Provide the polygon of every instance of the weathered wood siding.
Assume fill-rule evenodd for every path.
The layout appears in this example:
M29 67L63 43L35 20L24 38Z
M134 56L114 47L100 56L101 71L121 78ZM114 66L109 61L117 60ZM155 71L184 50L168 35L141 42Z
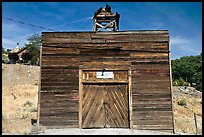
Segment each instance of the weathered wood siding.
M131 68L132 106L133 127L140 129L145 129L168 130L173 131L172 104L172 98L170 82L169 50L169 33L167 30L157 31L144 31L129 31L107 32L48 32L42 33L42 48L41 71L41 82L40 115L40 124L48 126L53 126L57 127L61 126L74 127L79 127L78 123L79 93L79 69L110 68Z

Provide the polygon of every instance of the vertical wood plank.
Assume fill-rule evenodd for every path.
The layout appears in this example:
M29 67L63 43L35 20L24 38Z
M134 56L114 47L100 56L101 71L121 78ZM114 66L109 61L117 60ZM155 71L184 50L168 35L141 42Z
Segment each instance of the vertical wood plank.
M129 96L129 123L130 125L129 124L131 130L133 127L132 113L132 87L131 80L132 82L131 77L131 68L129 68L128 73L128 77L129 83L128 81L129 88L128 86Z
M96 19L94 19L94 23L93 30L94 31L98 30L96 28Z
M173 96L172 85L172 74L171 61L171 56L170 51L168 55L169 57L169 64L170 70L169 68L170 74L169 72L170 77L169 75L170 81L170 85L171 99L172 113L172 119L173 129L173 133L175 133L175 125L174 112L173 100ZM170 50L170 45L169 47L169 52Z
M37 111L37 124L38 128L39 126L40 122L39 124L40 116L40 102L41 88L41 71L42 67L41 69L42 59L42 46L41 44L40 51L40 75L38 81L38 98Z
M121 75L121 79L125 79L129 82L124 85L116 82L117 83L112 83L106 84L106 80L101 86L101 83L96 82L100 79L95 79L95 84L83 83L82 79L80 79L80 98L81 102L80 105L82 106L80 112L80 116L82 116L80 123L82 129L83 128L110 128L108 127L117 128L130 128L130 119L132 120L132 118L130 118L130 115L129 105L131 105L130 96L129 84L128 84L131 79L126 79L131 77L130 73L128 69L122 71L120 70L114 70L117 72L121 72L117 75ZM93 79L92 74L94 74L96 70L92 70L88 71L80 70L80 74L78 74L82 77L84 73L89 74L90 74L90 79ZM104 110L106 113L104 116L103 113ZM113 80L118 81L118 78ZM103 118L108 119L103 121Z
M83 86L81 80L82 82L82 71L83 70L79 69L79 128L82 128L82 93L83 91L82 90Z

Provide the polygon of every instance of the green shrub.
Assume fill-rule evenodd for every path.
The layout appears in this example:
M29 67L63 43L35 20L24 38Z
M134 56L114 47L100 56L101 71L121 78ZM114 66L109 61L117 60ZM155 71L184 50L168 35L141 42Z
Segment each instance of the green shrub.
M17 53L9 53L8 56L9 60L13 63L16 63L19 59L19 57Z
M27 63L30 59L31 61L32 57L30 53L26 52L22 54L22 58L24 61L24 63Z
M202 83L198 83L195 87L196 89L197 90L202 92Z
M173 86L189 86L189 83L187 81L186 83L184 79L180 77L180 78L173 81Z
M178 101L178 105L185 106L187 105L187 99L185 98L183 98Z

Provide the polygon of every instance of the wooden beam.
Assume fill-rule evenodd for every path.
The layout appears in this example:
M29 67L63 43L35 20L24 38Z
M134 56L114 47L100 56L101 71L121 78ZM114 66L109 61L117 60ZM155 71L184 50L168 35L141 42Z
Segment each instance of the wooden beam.
M103 20L102 18L101 20L97 20L97 22L109 22L114 20L112 19L105 19Z
M104 28L104 26L96 22L95 21L96 27L98 24L99 27Z
M129 88L128 86L129 98L129 123L130 125L129 124L131 130L133 127L132 113L132 88L131 84L132 86L131 77L131 66L128 71L128 77L129 83L128 84Z
M79 117L79 122L78 125L79 123L79 128L82 128L82 90L83 86L81 80L82 82L82 71L80 68L79 73L79 113L78 111Z
M170 80L170 85L171 99L172 113L172 119L173 129L173 133L175 133L175 124L174 111L173 98L172 84L172 74L171 61L171 54L169 53L169 64L170 70L169 68L170 78L169 76ZM170 45L169 47L169 51L170 51Z
M126 80L82 80L82 83L128 83L128 81Z
M98 30L96 28L96 19L94 19L94 23L93 30L94 31Z
M41 69L42 63L42 45L40 48L40 74L38 82L38 96L37 109L37 127L39 127L40 113L40 102L41 88L41 77L42 73L41 75L42 67Z
M115 28L115 20L114 20L110 22L104 26L96 22L94 23L100 27L102 28L99 28L98 32L99 31L102 29L114 28L112 29L115 30L114 26ZM109 28L109 26L110 26L110 27Z
M82 71L90 71L88 70L95 71L102 71L104 69L107 71L122 70L127 70L128 72L128 69L126 68L119 68L121 67L115 68L117 67L113 68L97 68L91 67L93 68L79 68L84 70Z

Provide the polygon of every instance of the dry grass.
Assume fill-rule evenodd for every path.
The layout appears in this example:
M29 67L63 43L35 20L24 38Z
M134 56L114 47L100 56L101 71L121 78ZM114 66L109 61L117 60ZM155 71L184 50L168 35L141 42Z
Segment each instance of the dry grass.
M174 108L175 126L175 131L178 132L196 134L196 130L194 117L194 113L196 113L196 115L198 126L198 134L202 134L202 106L201 101L202 103L202 98L200 97L190 97L186 95L185 94L186 101L187 99L187 105L182 106L177 103L178 102L185 97L180 98L181 97L175 97L174 102Z

